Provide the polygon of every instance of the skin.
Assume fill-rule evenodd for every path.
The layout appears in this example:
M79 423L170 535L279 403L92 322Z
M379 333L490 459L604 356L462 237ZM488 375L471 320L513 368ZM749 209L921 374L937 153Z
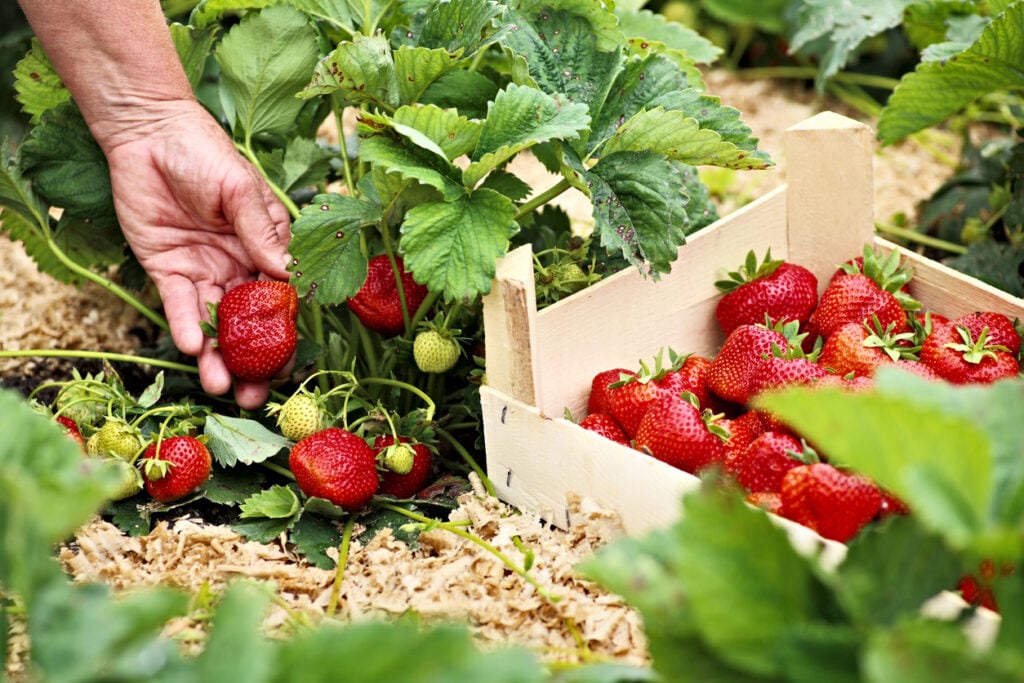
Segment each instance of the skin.
M224 394L234 386L235 400L244 408L257 408L267 400L268 384L233 380L210 338L205 337L198 323L208 317L206 303L219 301L225 291L245 281L258 278L288 280L289 215L255 168L240 155L223 129L196 100L173 45L162 10L157 0L77 0L69 3L46 0L18 0L30 25L74 98L109 163L115 207L126 241L159 290L175 346L183 353L197 357L202 387L212 394Z

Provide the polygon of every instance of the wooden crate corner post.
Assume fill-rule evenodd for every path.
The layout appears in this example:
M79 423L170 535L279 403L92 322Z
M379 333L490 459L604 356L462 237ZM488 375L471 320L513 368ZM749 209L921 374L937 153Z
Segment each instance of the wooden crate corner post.
M874 152L873 131L869 126L832 112L823 112L790 127L785 134L789 260L809 268L816 276L822 290L839 263L861 254L865 244L872 244L874 232L874 201L872 164Z

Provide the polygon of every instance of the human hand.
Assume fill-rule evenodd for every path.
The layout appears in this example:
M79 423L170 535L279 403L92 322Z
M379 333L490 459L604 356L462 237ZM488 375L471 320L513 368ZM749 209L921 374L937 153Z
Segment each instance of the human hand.
M212 340L203 333L199 321L208 319L207 302L218 302L226 291L243 282L260 277L288 280L286 248L290 237L288 212L255 169L236 151L231 140L214 120L196 101L169 101L138 111L136 120L119 122L117 133L101 139L109 164L115 207L124 234L138 260L154 282L162 300L174 343L181 352L198 357L201 385L211 394L224 394L231 388L233 380ZM255 409L265 402L269 392L267 383L234 382L235 399L242 408Z

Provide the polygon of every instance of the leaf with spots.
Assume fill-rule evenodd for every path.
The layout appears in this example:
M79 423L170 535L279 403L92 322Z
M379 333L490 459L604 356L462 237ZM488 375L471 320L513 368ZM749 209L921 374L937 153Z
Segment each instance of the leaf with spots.
M402 247L406 266L432 291L442 292L447 299L470 300L489 290L495 273L496 259L507 252L510 239L517 229L515 204L508 198L490 189L482 188L453 201L421 204L408 212L402 227Z
M367 261L360 249L359 230L380 220L380 207L367 201L337 194L324 194L315 196L310 204L303 208L299 217L292 225L292 240L288 249L296 261L291 267L292 279L300 297L312 296L312 302L325 305L337 305L357 292L367 277Z
M395 130L416 144L427 149L432 146L449 161L469 153L475 148L480 135L481 124L459 115L456 111L443 109L434 105L424 105L416 107L400 107L392 116L392 124ZM429 141L430 147L426 144L423 140Z
M710 64L717 60L722 51L722 49L692 29L677 22L669 21L661 14L646 9L638 11L622 11L616 7L621 29L630 42L639 41L659 42L671 49L683 52L697 63Z
M463 174L463 182L468 188L477 184L485 175L516 155L536 144L555 139L574 139L588 127L590 121L586 105L568 102L564 97L549 95L537 89L512 84L500 92L491 104L488 115L482 126L476 148L471 157L472 161Z
M394 51L394 65L400 103L405 105L417 103L429 87L445 74L460 66L460 55L441 48L432 49L423 47L403 46Z
M575 160L576 169L584 180L593 201L594 231L601 244L610 252L619 251L628 262L650 272L653 276L670 270L671 263L677 258L678 247L684 243L689 221L686 210L688 198L682 168L659 153L639 151L621 151L605 156L589 170Z
M302 98L311 98L321 95L336 94L344 103L353 105L372 104L391 109L399 104L399 91L393 54L387 39L379 35L368 37L357 34L352 41L342 42L316 65L311 79L305 89L297 94Z
M38 124L43 113L70 99L71 95L35 37L32 37L30 50L17 64L13 72L15 97L22 107L22 111L30 115L30 123Z
M730 168L765 168L768 164L762 156L753 154L725 140L714 130L701 128L699 122L680 111L669 111L659 107L650 110L639 112L624 122L600 150L602 157L625 151L647 151L662 154L668 158L692 165L712 165Z
M416 37L419 46L430 48L442 48L450 52L462 51L464 56L470 56L493 41L498 27L498 20L502 13L504 6L491 0L451 0L447 2L435 3L425 17Z

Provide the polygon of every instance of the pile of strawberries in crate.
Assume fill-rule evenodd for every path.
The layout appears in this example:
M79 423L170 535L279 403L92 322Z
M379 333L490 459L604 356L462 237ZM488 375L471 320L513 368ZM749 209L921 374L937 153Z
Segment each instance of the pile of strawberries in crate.
M714 358L661 351L651 364L642 361L638 370L611 367L593 377L587 411L579 425L693 474L716 465L746 489L749 501L812 529L824 537L845 543L880 514L906 513L905 505L864 476L829 465L827 453L819 453L771 414L751 407L751 400L761 392L795 384L842 387L854 391L870 387L876 367L896 365L934 380L961 384L990 382L1019 375L1020 335L1013 321L999 312L976 312L952 320L924 309L907 291L913 274L896 251L885 254L866 246L863 254L839 266L819 298L816 275L798 264L749 254L744 265L716 285L723 292L715 313L726 340Z

